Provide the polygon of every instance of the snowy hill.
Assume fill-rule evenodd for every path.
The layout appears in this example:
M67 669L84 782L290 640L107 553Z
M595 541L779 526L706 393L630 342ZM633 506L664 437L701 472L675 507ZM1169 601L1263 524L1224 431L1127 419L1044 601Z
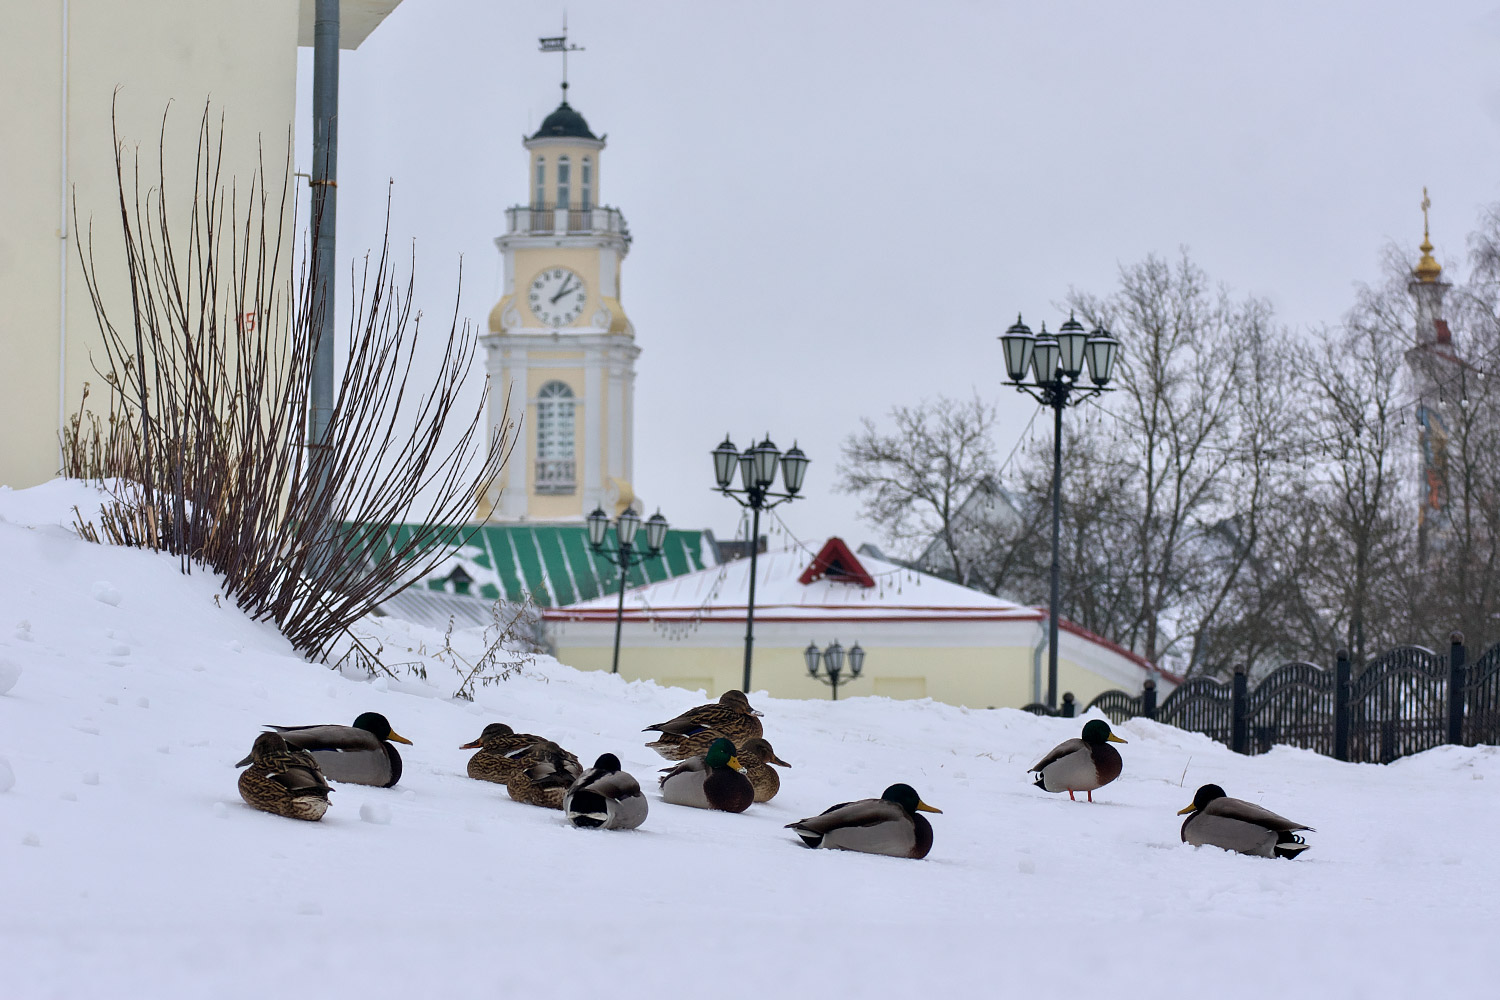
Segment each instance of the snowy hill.
M662 804L643 728L703 701L703 695L574 670L546 658L468 704L447 698L456 683L447 665L428 659L430 681L372 682L301 661L274 630L221 603L211 574L181 575L170 557L79 542L65 526L89 495L78 483L54 483L25 492L0 491L0 679L21 670L0 709L0 807L0 995L10 998L77 997L573 997L1077 997L1387 997L1483 995L1500 872L1492 837L1500 814L1500 752L1446 747L1387 766L1345 764L1292 748L1244 759L1199 736L1139 720L1123 726L1125 773L1090 805L1036 790L1024 770L1081 722L870 698L796 702L751 695L777 752L791 763L778 798L735 816ZM346 723L365 710L382 712L416 745L402 748L406 772L395 789L338 785L323 823L305 824L249 810L237 796L235 766L263 724ZM651 813L639 832L579 831L464 774L468 742L491 720L550 736L586 760L612 750L649 790ZM937 807L934 850L924 862L803 849L783 824L905 780ZM1318 828L1297 862L1253 859L1180 844L1176 812L1208 780ZM441 645L438 634L384 619L365 628L404 659Z

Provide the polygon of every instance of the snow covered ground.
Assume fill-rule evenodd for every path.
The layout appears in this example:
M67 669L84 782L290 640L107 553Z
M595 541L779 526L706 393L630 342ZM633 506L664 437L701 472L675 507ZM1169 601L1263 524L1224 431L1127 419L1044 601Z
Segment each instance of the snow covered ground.
M1344 764L1291 748L1245 759L1204 738L1140 720L1123 726L1125 774L1087 805L1036 790L1024 770L1081 722L873 698L798 702L752 696L778 754L792 763L777 799L735 816L664 805L654 791L658 760L640 730L704 700L701 694L578 671L545 659L469 704L448 699L455 679L445 664L429 660L430 681L372 682L301 661L273 629L221 603L211 574L181 575L170 557L79 542L65 526L86 488L59 482L22 493L0 489L0 680L21 671L0 705L0 996L14 998L133 996L238 998L286 993L339 997L822 997L1350 997L1481 996L1495 989L1491 947L1500 906L1500 857L1495 849L1500 751L1444 747L1388 766ZM401 748L407 772L394 790L339 785L325 821L305 824L249 810L237 796L235 767L263 723L348 722L365 709L383 712L416 745ZM491 720L550 736L587 760L611 750L650 788L651 814L639 832L579 831L464 774L467 743ZM783 824L904 780L935 806L935 848L924 862L803 849ZM1180 844L1176 813L1207 780L1318 828L1297 862L1252 859ZM437 634L389 620L367 624L391 652L436 647Z

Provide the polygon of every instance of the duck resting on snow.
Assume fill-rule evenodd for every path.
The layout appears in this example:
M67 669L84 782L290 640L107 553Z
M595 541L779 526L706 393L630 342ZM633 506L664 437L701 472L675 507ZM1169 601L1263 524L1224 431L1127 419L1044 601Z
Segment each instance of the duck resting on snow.
M780 787L779 775L770 764L776 764L788 768L792 766L777 756L770 743L761 737L748 741L738 749L737 757L745 767L745 774L752 784L755 794L754 801L758 803L769 801L776 795Z
M917 859L925 858L933 845L933 832L930 823L919 812L943 812L925 803L911 786L900 783L889 786L879 799L865 799L835 805L819 815L788 824L809 848L829 848Z
M1080 791L1088 792L1088 801L1092 802L1092 791L1115 780L1121 773L1123 764L1119 753L1107 744L1128 742L1112 733L1107 722L1096 719L1085 724L1080 738L1067 740L1054 748L1028 772L1036 772L1035 786L1049 792L1068 792L1070 799L1076 800L1074 793Z
M750 781L743 773L744 767L738 759L734 745L727 739L720 737L713 740L705 755L692 757L669 769L659 780L663 800L670 803L735 813L744 812L755 800L755 791Z
M1295 831L1313 831L1311 827L1295 822L1247 801L1229 797L1218 784L1205 784L1197 790L1192 804L1179 811L1177 815L1188 815L1181 828L1181 841L1197 846L1209 845L1244 854L1269 858L1295 858L1309 847Z
M281 735L289 746L309 752L327 778L335 781L385 787L395 786L403 771L401 757L388 740L410 745L411 741L395 733L386 717L379 713L367 712L358 716L352 725L272 726L267 727ZM238 766L250 763L252 757L246 757Z
M507 784L524 769L521 760L526 750L535 745L547 742L543 737L522 733L515 733L511 727L502 723L491 723L485 727L479 738L459 748L479 750L468 760L467 771L470 778L503 784ZM577 758L563 751L574 764L578 764Z
M646 745L668 760L683 760L705 754L714 740L723 736L737 746L764 735L760 717L764 714L752 708L744 692L732 689L725 692L717 702L696 707L666 722L646 727L645 732L657 731L661 734L657 740Z
M289 818L311 821L320 820L328 808L330 787L310 753L289 746L283 737L269 731L258 736L246 761L249 767L239 776L238 789L245 802L254 808Z
M613 829L634 829L641 825L648 813L648 802L635 778L621 769L620 761L614 754L606 753L597 758L595 765L578 777L564 795L562 808L569 823L580 828Z
M566 793L582 772L576 757L552 741L542 741L519 752L516 756L518 772L507 781L507 790L511 798L519 802L554 809L562 809Z

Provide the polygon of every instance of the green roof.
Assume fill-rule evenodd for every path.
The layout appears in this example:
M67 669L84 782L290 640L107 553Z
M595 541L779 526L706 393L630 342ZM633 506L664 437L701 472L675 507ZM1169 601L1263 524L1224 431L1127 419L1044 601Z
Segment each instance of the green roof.
M588 544L586 524L525 523L483 525L474 530L466 545L458 547L468 529L443 530L444 542L454 551L416 584L435 590L456 590L448 578L458 566L473 580L456 585L469 594L489 600L525 601L528 597L539 607L558 607L618 592L620 573L605 557L594 554ZM628 587L657 582L705 568L705 552L709 546L701 530L668 530L661 555L629 570ZM397 545L422 528L404 524L395 529ZM613 546L613 533L606 545Z

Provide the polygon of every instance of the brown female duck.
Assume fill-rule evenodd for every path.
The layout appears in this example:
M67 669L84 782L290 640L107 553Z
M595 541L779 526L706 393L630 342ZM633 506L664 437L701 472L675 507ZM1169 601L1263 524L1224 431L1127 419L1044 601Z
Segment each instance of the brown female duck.
M778 757L768 741L762 738L755 738L747 742L738 751L738 758L745 767L745 773L755 791L754 801L758 803L771 800L777 793L780 787L779 775L769 764L776 764L785 767L792 766Z
M255 808L289 818L311 821L320 820L328 808L330 787L312 756L306 752L289 746L283 737L276 733L261 733L254 742L246 770L239 776L238 789L245 802Z
M516 734L510 726L501 723L491 723L485 727L478 739L462 745L460 749L478 749L468 762L467 769L468 776L474 779L506 784L522 770L520 763L521 754L532 746L546 741L542 737L524 733Z
M717 702L694 708L667 722L646 727L644 731L655 731L662 734L657 740L646 745L668 760L681 760L705 754L714 740L721 737L728 739L737 746L764 735L760 718L763 713L753 709L742 691L732 689L725 692Z
M562 809L566 793L582 772L576 757L553 742L543 741L520 751L517 758L519 770L507 783L507 789L511 798L517 801L552 809Z

